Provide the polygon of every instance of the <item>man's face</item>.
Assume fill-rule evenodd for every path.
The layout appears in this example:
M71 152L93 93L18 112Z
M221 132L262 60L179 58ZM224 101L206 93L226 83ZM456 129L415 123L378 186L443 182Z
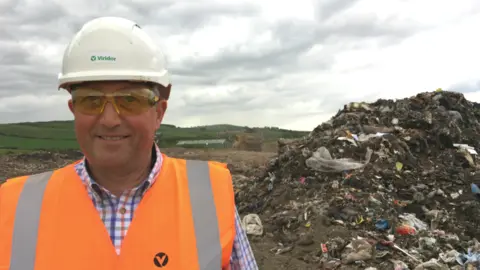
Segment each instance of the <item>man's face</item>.
M123 166L134 163L146 153L150 152L154 141L155 131L160 127L167 105L166 101L160 100L156 105L137 115L119 115L112 104L108 101L102 113L98 115L91 115L76 111L71 100L69 104L70 109L74 115L75 130L78 142L81 149L91 164L95 164L102 167L112 167ZM93 89L98 90L104 93L112 93L129 89L134 89L143 86L135 83L123 82L94 82L81 85Z

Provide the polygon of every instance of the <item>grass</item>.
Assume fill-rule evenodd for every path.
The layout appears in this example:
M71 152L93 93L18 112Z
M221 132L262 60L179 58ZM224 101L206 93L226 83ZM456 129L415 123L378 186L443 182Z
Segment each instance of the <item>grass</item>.
M27 150L11 149L0 149L0 155L10 154L14 154L27 153L31 151L32 150Z
M75 137L73 121L52 121L50 122L33 122L9 124L0 124L0 154L4 154L10 152L26 152L36 150L57 150L78 149L78 145ZM172 147L180 140L193 140L216 139L222 138L231 139L235 133L242 132L249 130L262 133L266 141L276 140L279 138L295 138L305 136L309 132L286 130L273 127L253 128L231 125L216 125L192 127L177 127L173 125L165 124L157 131L161 134L160 147Z

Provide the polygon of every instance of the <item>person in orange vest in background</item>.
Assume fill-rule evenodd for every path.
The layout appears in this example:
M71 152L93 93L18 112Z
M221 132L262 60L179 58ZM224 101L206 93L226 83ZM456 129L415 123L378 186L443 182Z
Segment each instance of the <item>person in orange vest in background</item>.
M155 133L162 123L171 89L171 82L163 54L157 50L153 41L136 23L126 19L113 17L102 17L87 22L76 35L65 50L61 72L58 78L58 88L67 90L71 96L68 105L74 116L75 132L80 147L85 156L82 160L53 171L10 179L0 187L0 270L146 270L150 269L193 270L211 270L224 269L235 270L258 269L250 246L235 206L232 176L224 163L177 159L163 155L154 141Z

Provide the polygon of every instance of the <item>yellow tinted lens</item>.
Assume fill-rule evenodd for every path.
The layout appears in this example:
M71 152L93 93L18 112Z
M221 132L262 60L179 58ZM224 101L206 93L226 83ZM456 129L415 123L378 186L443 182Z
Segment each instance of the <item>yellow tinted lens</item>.
M72 98L75 108L81 112L87 114L101 114L106 102L109 100L119 113L125 115L132 115L139 114L147 110L155 104L158 99L150 89L142 88L138 89L126 89L119 91L106 94L100 91L86 88L79 88L72 92Z
M77 89L72 94L72 98L73 104L75 109L83 113L90 114L97 114L101 113L106 101L105 95L101 92L93 90L87 89Z
M116 104L121 112L125 114L138 114L143 112L149 109L154 103L153 97L153 92L147 89L143 90L144 89L140 90L122 91L114 94L114 99Z

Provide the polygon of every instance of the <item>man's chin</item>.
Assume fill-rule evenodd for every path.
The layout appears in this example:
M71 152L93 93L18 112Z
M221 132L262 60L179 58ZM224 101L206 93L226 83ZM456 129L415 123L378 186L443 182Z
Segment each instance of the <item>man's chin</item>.
M125 155L118 153L113 152L110 152L106 153L97 153L93 155L93 161L88 160L95 165L102 167L119 167L124 166L128 163L128 159Z

